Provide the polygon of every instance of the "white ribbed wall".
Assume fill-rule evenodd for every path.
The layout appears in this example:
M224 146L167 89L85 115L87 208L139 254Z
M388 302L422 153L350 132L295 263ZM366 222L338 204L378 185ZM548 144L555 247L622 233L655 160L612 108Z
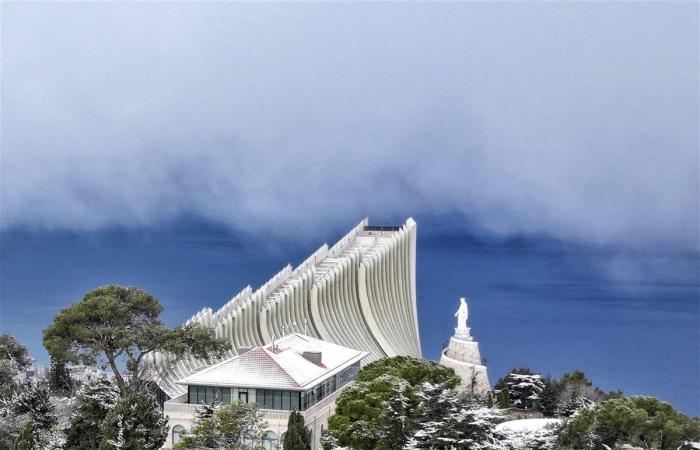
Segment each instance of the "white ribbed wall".
M273 337L280 337L293 331L303 333L348 347L370 352L367 362L386 356L407 355L421 357L418 329L415 286L416 222L409 218L399 231L364 231L369 221L364 220L330 249L325 244L295 269L288 265L255 292L248 286L217 311L205 307L186 322L196 322L213 327L217 336L226 338L234 347L226 357L235 356L241 347L259 346L271 342ZM209 362L187 358L172 365L158 383L169 396L174 397L185 393L185 387L175 384L175 380L182 378ZM151 359L159 367L168 367L164 355L158 354Z

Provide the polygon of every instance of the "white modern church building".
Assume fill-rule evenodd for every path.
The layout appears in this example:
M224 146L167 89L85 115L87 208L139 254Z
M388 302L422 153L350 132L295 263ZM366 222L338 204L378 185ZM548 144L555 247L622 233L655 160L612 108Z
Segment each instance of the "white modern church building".
M157 384L169 400L165 403L164 412L170 418L170 435L165 447L172 446L179 433L191 424L195 405L211 400L255 402L271 426L267 448L276 448L277 442L286 429L286 420L291 410L301 410L314 434L314 449L319 448L320 433L333 410L335 397L353 379L360 365L383 357L401 355L421 357L416 304L416 224L410 217L401 227L370 226L366 218L333 246L323 245L295 269L289 264L257 290L247 287L216 311L206 307L187 321L213 327L217 336L228 340L233 348L225 357L211 365L202 360L184 359L171 366L164 355L155 355L150 362L162 370Z

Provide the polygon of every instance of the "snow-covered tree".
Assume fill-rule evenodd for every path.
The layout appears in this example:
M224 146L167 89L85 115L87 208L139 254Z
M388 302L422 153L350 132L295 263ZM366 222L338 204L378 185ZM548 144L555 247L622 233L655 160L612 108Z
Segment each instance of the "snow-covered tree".
M212 417L202 419L189 431L175 447L177 449L225 448L231 450L239 450L253 448L262 442L264 430L268 426L262 419L262 415L254 404L234 403L218 407L216 411Z
M29 357L27 348L12 336L8 334L2 334L0 337L0 399L4 398L7 399L12 395L13 391L19 388L19 383L14 379L17 374L31 365L31 360Z
M700 423L693 419L677 411L669 404L652 397L635 396L615 398L578 410L567 422L562 434L562 443L569 448L602 450L606 447L613 448L620 444L627 444L648 449L673 450L682 445L684 441L700 441Z
M539 409L545 417L554 417L558 414L559 396L559 390L560 392L559 384L551 377L549 376L543 379L544 386L540 394Z
M553 423L533 430L509 431L503 431L503 443L508 450L523 450L527 449L542 450L557 450L560 448L559 441L559 434L561 427L561 423Z
M559 382L558 409L557 411L559 415L566 417L572 416L574 412L582 408L591 406L603 400L605 396L604 392L593 386L592 382L588 380L583 372L577 370L571 373L567 373L563 375Z
M162 446L167 436L168 424L167 417L162 416L156 400L150 393L134 390L130 391L128 395L122 398L111 408L102 422L100 429L102 437L99 449L104 450L156 450Z
M406 444L405 449L454 449L467 448L475 450L498 450L502 449L495 426L506 417L500 409L486 407L480 404L471 402L468 398L457 392L444 386L424 382L416 396L420 399L415 418L416 427L412 436Z
M403 379L399 379L390 395L383 403L384 408L379 417L379 421L382 425L379 431L381 441L385 444L383 447L391 450L397 450L402 448L408 437L412 425L410 416L412 402L410 396L410 384Z
M14 395L11 401L12 405L11 408L13 413L17 416L26 416L28 420L34 422L39 429L48 429L57 424L57 420L53 406L50 400L49 386L45 383L25 383L20 391Z
M55 447L51 442L55 442L54 435L59 436L63 433L59 428L54 405L50 398L48 385L44 383L35 384L27 382L17 385L13 391L5 391L11 395L0 399L0 450L8 449L49 450Z
M509 397L509 405L516 408L530 410L539 408L541 398L541 394L544 388L544 383L541 376L533 373L528 368L527 373L512 372L497 382L497 390L507 389ZM520 369L521 372L526 370Z
M108 412L119 401L119 390L114 384L106 380L96 380L89 384L83 385L78 392L69 426L66 432L67 448L74 450L94 450L98 448L102 438L100 428Z
M354 383L343 391L336 402L336 412L329 420L328 434L335 439L338 445L346 446L359 450L369 450L393 448L394 442L389 443L386 437L392 434L389 429L396 430L403 419L400 412L404 408L403 401L409 401L411 409L416 404L410 384L404 379L393 375L382 375L367 381ZM386 412L390 402L393 410L391 413ZM387 421L398 421L390 425Z

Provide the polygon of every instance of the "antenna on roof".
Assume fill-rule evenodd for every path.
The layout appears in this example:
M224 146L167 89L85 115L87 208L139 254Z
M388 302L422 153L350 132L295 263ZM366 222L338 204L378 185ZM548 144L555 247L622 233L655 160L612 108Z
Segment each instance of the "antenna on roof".
M272 351L275 352L276 352L275 347L275 335L273 332L272 337Z
M304 320L304 334L307 335L308 335L308 322L306 318Z

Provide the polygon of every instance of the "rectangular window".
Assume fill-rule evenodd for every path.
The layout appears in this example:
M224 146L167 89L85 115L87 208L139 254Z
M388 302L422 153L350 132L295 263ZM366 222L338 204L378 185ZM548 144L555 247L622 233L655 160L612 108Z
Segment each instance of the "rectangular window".
M289 391L282 391L282 404L281 409L284 410L290 410L291 408L291 392Z
M277 410L281 409L281 401L282 391L278 390L275 390L274 392L273 405L273 409L277 409Z
M205 403L205 392L206 390L205 386L198 386L197 389L198 392L197 397L197 404L200 404Z
M303 394L302 401L302 409L305 410L312 406L316 403L318 399L316 393L317 395L317 388L315 388Z
M222 388L222 402L225 404L230 404L231 402L231 389L229 388Z
M214 399L214 388L210 386L206 386L205 403L209 404L213 403Z
M257 388L256 395L256 405L258 408L267 409L265 405L265 396L266 390L258 389Z
M196 394L196 388L197 387L188 385L188 403L192 404L196 404L197 403Z
M300 400L300 392L291 392L291 405L290 409L294 411L299 411L300 409L300 404L299 406Z

